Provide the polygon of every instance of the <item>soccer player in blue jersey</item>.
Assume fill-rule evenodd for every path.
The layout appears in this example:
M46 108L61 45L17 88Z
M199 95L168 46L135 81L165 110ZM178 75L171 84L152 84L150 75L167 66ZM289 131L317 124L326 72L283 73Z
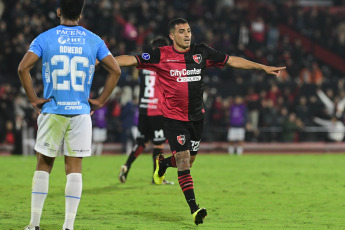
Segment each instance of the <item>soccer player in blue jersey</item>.
M90 115L97 109L102 107L116 85L120 75L121 71L117 63L101 38L82 27L78 25L84 5L84 0L61 0L57 14L60 19L60 25L41 34L34 40L18 67L18 72L20 79L30 103L39 114L37 139L35 147L37 154L37 166L33 177L31 203L31 217L30 224L23 229L30 230L40 230L40 221L43 205L48 192L49 176L56 158L61 150L65 156L65 168L67 179L65 190L65 219L62 230L73 230L76 215L82 191L82 159L91 155L92 128ZM101 65L109 72L102 92L98 98L89 100L89 95L94 73L96 59L100 61ZM42 76L44 87L44 98L39 98L34 91L30 74L30 70L41 57L42 59Z

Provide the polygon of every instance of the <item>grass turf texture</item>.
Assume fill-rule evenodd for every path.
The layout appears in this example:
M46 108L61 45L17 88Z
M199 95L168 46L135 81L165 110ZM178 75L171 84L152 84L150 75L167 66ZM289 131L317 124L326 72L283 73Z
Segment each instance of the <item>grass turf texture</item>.
M75 224L75 230L106 229L106 230L121 229L273 229L344 229L345 204L344 155L245 155L240 157L225 155L199 155L192 169L192 174L197 201L201 206L207 208L208 214L203 225L195 226L187 204L178 183L176 169L168 169L166 178L175 182L175 185L151 185L152 160L150 155L144 154L133 165L126 184L120 184L117 177L121 165L125 162L126 156L108 156L85 158L83 168L83 192ZM21 229L29 222L30 214L31 183L36 161L35 157L1 157L0 214L0 230ZM64 219L64 189L66 178L64 174L63 158L59 157L56 161L50 180L49 192L45 204L41 220L41 230L52 230L61 229Z

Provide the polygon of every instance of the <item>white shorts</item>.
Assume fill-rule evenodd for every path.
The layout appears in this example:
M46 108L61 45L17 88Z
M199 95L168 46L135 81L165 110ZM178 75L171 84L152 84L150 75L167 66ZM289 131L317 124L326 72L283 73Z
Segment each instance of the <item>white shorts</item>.
M96 142L102 142L106 141L107 137L107 129L105 128L101 128L95 127L94 126L92 135L93 137L93 141Z
M228 141L243 141L245 138L245 128L239 127L231 127L233 128L229 128L228 133Z
M65 115L51 114L45 113L47 114L40 114L37 119L38 129L35 150L44 155L50 157L57 157L63 149L63 155L75 157L86 157L91 156L92 128L91 118L89 114L73 115Z

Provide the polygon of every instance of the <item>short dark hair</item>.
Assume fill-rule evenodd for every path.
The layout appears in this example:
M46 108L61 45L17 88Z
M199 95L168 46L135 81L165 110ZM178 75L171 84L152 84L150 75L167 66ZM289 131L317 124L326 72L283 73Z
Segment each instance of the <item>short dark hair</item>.
M169 22L169 33L173 30L174 30L176 25L181 24L186 24L186 23L188 24L187 20L186 20L182 18L176 18L172 20Z
M159 47L166 46L170 45L169 44L169 42L167 38L161 36L157 36L159 37L154 38L151 43L153 49L155 49Z
M65 17L71 20L75 20L79 18L81 14L84 7L85 1L86 0L60 0L60 4L61 14Z

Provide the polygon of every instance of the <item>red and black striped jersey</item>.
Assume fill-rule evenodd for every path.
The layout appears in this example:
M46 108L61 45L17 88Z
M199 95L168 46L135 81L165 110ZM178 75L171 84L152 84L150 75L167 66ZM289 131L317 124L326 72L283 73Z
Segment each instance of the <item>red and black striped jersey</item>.
M161 87L157 79L156 72L144 69L139 70L140 91L139 96L139 113L144 115L151 116L162 116L161 106L161 102L162 94Z
M171 46L160 47L149 52L136 56L138 64L137 68L150 70L156 72L158 76L158 79L162 87L162 102L161 107L163 116L172 119L184 121L196 121L202 119L204 115L203 94L204 89L203 78L203 72L206 67L223 67L228 59L228 55L224 53L215 50L204 44L192 44L189 50L185 52L179 52Z

